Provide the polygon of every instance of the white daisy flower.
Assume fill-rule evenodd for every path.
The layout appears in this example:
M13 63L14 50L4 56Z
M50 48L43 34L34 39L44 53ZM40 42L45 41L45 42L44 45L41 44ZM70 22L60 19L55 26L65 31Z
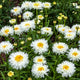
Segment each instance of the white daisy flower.
M36 40L31 43L31 47L35 50L35 53L37 53L41 54L48 51L48 45L47 40L43 39L40 39Z
M77 5L76 8L79 9L80 9L80 5Z
M46 64L46 60L44 56L40 55L42 56L36 56L33 60L34 63L39 64Z
M68 30L69 28L69 26L64 26L64 24L60 24L55 26L57 30L61 28L66 27Z
M79 61L80 59L80 50L79 50L76 48L71 48L68 53L68 55L67 55L70 60L75 61Z
M76 24L72 26L72 29L76 31L77 31L78 28L80 28L80 24Z
M73 6L77 6L79 4L75 3L72 3Z
M19 35L22 34L23 31L20 25L14 25L14 30L15 34Z
M52 28L48 27L45 27L41 28L41 34L45 34L52 35L53 33Z
M12 19L10 20L9 21L10 24L15 24L16 23L16 19Z
M17 7L13 7L13 9L11 9L11 13L13 13L13 15L17 15L16 16L20 14L22 11L22 10L18 5Z
M76 37L76 33L75 32L69 33L71 32L66 32L64 35L64 39L65 37L68 41L69 39L72 40Z
M66 27L62 27L58 29L59 32L63 34L65 33L65 31L69 28Z
M51 3L47 2L44 2L43 5L44 8L49 8L47 9L51 8Z
M68 77L69 76L70 77L74 74L76 66L75 68L75 65L71 62L67 61L63 61L62 63L58 65L56 71L61 74L62 74L62 77Z
M76 33L74 29L73 31L72 27L71 29L66 29L65 32L66 30L65 34L66 32L71 33Z
M57 30L58 29L62 27L64 27L64 24L60 24L55 26Z
M24 21L25 19L29 19L32 18L33 14L32 12L28 11L24 13L23 16Z
M73 25L72 28L73 29L77 32L78 35L80 35L80 24L75 24L77 25Z
M29 30L30 28L31 30L35 29L35 21L33 20L29 21L25 21L20 24L22 29L24 30L22 31L26 31L25 32Z
M43 15L38 15L38 19L41 20L45 19L44 18Z
M7 36L15 34L14 33L14 31L12 27L8 26L4 26L4 28L3 26L0 32L1 37L2 36Z
M54 43L52 48L53 52L60 55L60 54L64 54L67 50L68 49L68 45L62 42L58 42L60 43Z
M21 8L22 9L26 9L24 10L31 9L32 9L32 2L30 1L26 1L22 3Z
M14 46L8 41L2 41L0 44L0 53L3 52L6 54L7 54L12 50Z
M32 5L34 9L43 9L43 4L39 1L36 1L35 3L34 1Z
M49 70L47 65L39 64L35 64L32 66L32 70L31 71L33 76L35 76L37 78L44 78L46 74L47 76L49 71Z
M11 66L13 68L18 70L19 69L25 68L28 64L29 62L28 58L28 54L20 51L18 52L17 52L10 54L9 59L9 63Z

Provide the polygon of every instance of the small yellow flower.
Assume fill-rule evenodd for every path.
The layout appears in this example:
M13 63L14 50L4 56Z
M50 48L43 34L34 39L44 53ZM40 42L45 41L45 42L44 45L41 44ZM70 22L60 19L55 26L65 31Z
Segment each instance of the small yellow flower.
M56 2L54 0L53 5L56 5Z
M10 71L6 74L10 77L12 77L14 74L14 72L12 71Z
M5 1L6 0L1 1L4 3Z
M54 21L52 22L55 24L58 22Z
M69 17L65 16L64 15L64 19L67 19Z
M45 15L45 17L48 17L48 15Z
M33 79L29 77L28 80L32 80Z
M16 19L12 19L10 20L9 21L10 24L15 24L16 23Z
M23 50L22 46L20 49Z
M12 44L15 46L17 46L17 43Z
M61 15L61 17L64 17L64 15Z
M42 20L44 18L43 15L38 15L38 19Z
M0 5L0 10L2 7L2 5Z
M22 44L24 44L24 41L19 42Z
M27 40L29 40L29 41L33 39L30 37L28 37Z
M62 20L62 17L60 16L57 17L58 20Z
M39 34L42 32L38 31L36 32Z
M64 14L60 13L59 13L60 16Z
M58 38L58 39L62 39L60 35Z
M18 18L21 18L21 15L19 15Z

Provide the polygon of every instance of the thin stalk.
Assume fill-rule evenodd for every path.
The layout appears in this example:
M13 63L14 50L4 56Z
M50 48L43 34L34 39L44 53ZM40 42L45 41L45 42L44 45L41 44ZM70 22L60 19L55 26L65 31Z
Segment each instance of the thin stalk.
M47 13L47 9L45 7L45 26L47 26L47 18L48 14Z
M20 78L20 70L18 70L18 80L22 80Z

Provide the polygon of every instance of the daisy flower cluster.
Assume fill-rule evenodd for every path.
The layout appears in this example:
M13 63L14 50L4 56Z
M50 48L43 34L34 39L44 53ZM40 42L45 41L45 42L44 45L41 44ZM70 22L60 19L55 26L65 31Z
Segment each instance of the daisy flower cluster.
M32 70L32 75L36 77L37 78L41 77L42 78L43 76L43 79L45 75L48 75L49 70L47 65L46 64L46 60L44 56L40 55L41 56L37 56L33 59L34 65L33 64L32 69L31 72ZM47 40L43 39L38 39L40 40L36 40L31 43L31 47L34 49L35 53L42 54L48 51L48 45Z
M80 9L80 5L77 4L79 3L72 3L72 4L76 9Z
M73 25L71 28L68 26L64 26L64 24L60 24L55 26L58 31L63 34L65 39L70 40L71 40L75 39L77 35L80 35L80 25L78 24Z
M48 18L49 15L48 12L52 6L50 2L42 2L38 1L34 2L29 1L25 1L19 6L13 7L11 10L12 17L16 17L9 20L10 26L5 26L0 29L0 36L5 40L1 42L0 43L0 56L3 52L7 57L8 59L6 60L5 65L9 66L9 69L7 75L10 77L15 76L15 73L19 74L17 75L16 76L22 79L24 73L28 75L26 76L31 76L31 75L35 78L34 80L37 78L40 80L41 80L44 78L47 80L47 78L55 80L58 78L56 76L55 78L55 73L58 77L59 73L62 80L63 77L70 77L74 76L76 71L77 71L76 66L78 65L74 64L80 61L80 39L76 39L79 37L80 37L80 24L76 24L71 27L66 25L66 21L68 17L64 15L61 12L57 18L58 19L58 23L57 25L57 21L53 21L53 26L50 25L51 21ZM65 22L63 23L59 22L61 21ZM78 43L77 47L75 44L77 44ZM56 4L55 2L52 4ZM11 70L15 70L14 72ZM19 76L22 75L21 77ZM30 79L32 78L27 78ZM52 76L50 77L48 76ZM52 77L53 76L53 79Z
M46 60L44 56L42 55L38 56L36 56L33 60L34 64L33 64L32 68L31 72L32 70L32 75L36 77L37 78L42 77L40 78L44 78L46 74L48 77L49 68L48 70L48 65L46 65Z

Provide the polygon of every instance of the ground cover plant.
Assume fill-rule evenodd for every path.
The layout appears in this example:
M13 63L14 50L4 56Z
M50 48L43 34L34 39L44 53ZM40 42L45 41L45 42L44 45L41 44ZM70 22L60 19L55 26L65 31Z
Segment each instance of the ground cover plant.
M10 8L10 12L9 13L10 15L5 21L7 20L9 22L5 22L5 26L3 23L3 19L2 21L0 29L0 35L1 39L0 46L0 80L63 80L80 80L80 36L80 13L79 15L80 9L79 1L73 0L65 2L65 4L64 5L64 0L58 1L42 1L26 1L19 0L21 1L18 1L17 5ZM0 14L4 16L6 15ZM3 9L4 11L5 9L5 8ZM1 8L2 9L2 5Z

